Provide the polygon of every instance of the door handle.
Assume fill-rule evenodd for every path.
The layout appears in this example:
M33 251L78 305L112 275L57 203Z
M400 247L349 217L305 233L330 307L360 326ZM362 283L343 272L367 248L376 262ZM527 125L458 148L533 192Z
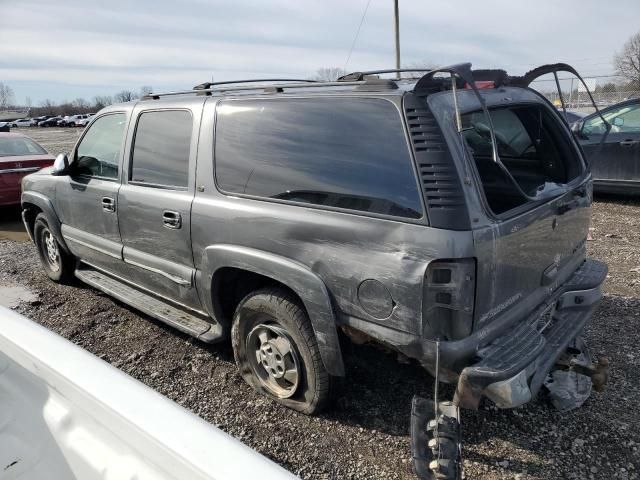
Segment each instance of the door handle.
M179 212L169 210L165 210L163 213L163 223L166 228L175 229L180 229L182 225L181 216Z
M115 212L115 202L113 198L109 197L103 197L101 200L102 208L103 210L111 213Z
M625 147L629 147L635 145L639 143L638 141L629 140L625 140L620 142L620 146Z

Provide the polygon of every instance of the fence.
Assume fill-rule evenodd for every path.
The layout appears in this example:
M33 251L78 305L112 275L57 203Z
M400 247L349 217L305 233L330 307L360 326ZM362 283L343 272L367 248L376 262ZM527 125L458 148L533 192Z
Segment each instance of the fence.
M634 87L620 77L613 75L601 76L583 77L598 108L603 108L631 98L640 98L640 88ZM587 113L591 113L595 110L587 92L581 82L576 78L564 77L560 79L560 85L564 102L567 109ZM531 87L539 91L549 99L556 106L561 107L561 101L554 78L550 75L542 78L532 83Z

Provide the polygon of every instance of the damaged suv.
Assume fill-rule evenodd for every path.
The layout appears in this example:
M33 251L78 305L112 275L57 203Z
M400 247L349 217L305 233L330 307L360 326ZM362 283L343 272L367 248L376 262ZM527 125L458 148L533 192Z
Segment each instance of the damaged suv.
M484 396L504 408L519 406L533 398L592 315L600 299L607 266L586 258L585 244L590 223L591 177L578 144L552 104L527 86L548 68L524 77L509 77L504 72L472 71L469 63L427 72L416 81L382 79L373 72L351 74L335 82L274 81L202 84L189 91L149 95L135 102L107 107L94 117L70 155L60 155L53 167L24 178L22 199L24 223L35 242L45 272L57 282L74 276L126 303L207 343L231 339L241 375L254 389L309 415L320 410L329 400L334 377L345 375L338 334L382 344L418 361L437 378L435 400L413 399L412 436L415 471L423 478L460 477L459 407L476 409ZM438 381L457 383L456 394L449 402L437 400ZM602 365L581 364L581 371L604 384Z

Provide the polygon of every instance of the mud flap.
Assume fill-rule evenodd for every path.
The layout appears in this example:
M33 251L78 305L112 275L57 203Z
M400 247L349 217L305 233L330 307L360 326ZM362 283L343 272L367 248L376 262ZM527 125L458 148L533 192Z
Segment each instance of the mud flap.
M438 414L436 419L435 402L415 395L412 401L410 431L413 469L417 477L422 480L462 480L461 434L459 414L459 409L450 402L439 402L438 407Z

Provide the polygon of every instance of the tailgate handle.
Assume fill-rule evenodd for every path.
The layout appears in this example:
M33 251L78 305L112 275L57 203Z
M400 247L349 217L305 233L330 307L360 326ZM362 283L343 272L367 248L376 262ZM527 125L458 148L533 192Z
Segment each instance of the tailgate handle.
M180 229L182 225L181 224L181 216L179 212L168 210L163 210L163 223L165 227L172 229Z

